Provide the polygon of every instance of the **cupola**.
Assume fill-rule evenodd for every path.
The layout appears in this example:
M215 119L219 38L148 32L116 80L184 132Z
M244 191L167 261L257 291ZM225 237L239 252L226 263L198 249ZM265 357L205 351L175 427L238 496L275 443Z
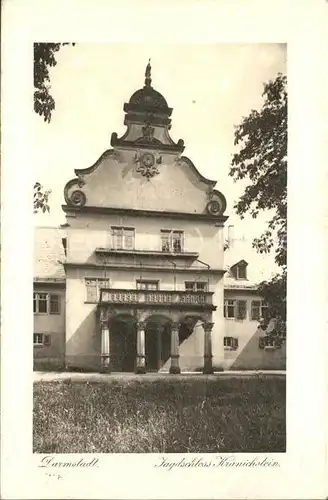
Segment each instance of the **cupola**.
M173 109L169 107L166 100L163 95L152 87L151 68L150 59L146 67L144 86L133 93L129 101L125 103L123 109L125 113L124 123L127 127L127 131L122 138L118 138L116 133L112 133L111 142L112 147L132 147L138 144L138 148L147 147L151 145L154 149L158 148L176 153L182 153L184 149L184 142L180 139L176 144L171 138L168 133L171 127L171 116Z

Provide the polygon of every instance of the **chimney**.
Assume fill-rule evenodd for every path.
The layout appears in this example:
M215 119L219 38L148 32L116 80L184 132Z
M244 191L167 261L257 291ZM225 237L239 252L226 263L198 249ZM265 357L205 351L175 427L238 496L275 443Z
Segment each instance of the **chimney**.
M229 225L228 228L228 247L231 248L233 247L234 237L234 227L233 225Z

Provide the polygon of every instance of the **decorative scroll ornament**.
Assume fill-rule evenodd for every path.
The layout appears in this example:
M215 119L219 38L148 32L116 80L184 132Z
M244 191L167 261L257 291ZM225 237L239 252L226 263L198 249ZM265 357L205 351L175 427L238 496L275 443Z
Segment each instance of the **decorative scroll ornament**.
M77 206L84 206L86 202L86 196L83 192L79 190L74 190L70 197L71 204Z
M206 206L206 211L210 214L216 216L222 215L225 212L227 203L225 198L223 194L217 190L213 190L209 195L210 200L209 201Z
M215 215L219 215L221 213L222 209L222 207L219 201L215 200L211 201L207 204L207 211L211 214Z

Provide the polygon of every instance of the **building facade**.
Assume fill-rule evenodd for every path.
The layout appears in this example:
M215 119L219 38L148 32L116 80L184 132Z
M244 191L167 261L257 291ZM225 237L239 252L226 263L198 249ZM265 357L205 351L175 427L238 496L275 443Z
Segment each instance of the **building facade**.
M240 357L235 354L245 349L253 334L242 335L246 340L236 345L236 332L232 326L230 301L234 301L234 311L242 308L245 290L237 297L234 289L225 288L224 234L226 199L216 187L216 182L203 177L189 158L183 156L184 144L180 139L176 144L170 136L172 110L163 96L151 86L151 65L147 64L144 87L135 92L124 106L126 132L122 137L112 134L111 149L105 152L92 167L75 170L76 177L67 183L64 190L66 226L54 232L57 243L39 244L39 251L50 254L39 261L55 261L53 273L45 265L35 276L34 301L35 324L34 341L35 361L55 358L67 368L106 372L161 372L202 371L206 373L233 367ZM249 320L251 330L257 331L258 319ZM55 248L57 257L51 254Z
M65 253L62 241L63 235L61 231L55 228L38 228L35 232L35 255L33 297L34 329L33 334L34 366L38 368L62 368L65 364L65 328L66 306L66 279L64 267Z
M258 254L252 247L252 241L242 238L235 238L233 234L233 226L228 226L228 243L224 256L225 265L224 286L224 316L225 320L224 331L224 369L233 370L286 369L286 339L277 334L275 320L268 320L268 306L258 292L258 285L263 281L270 279L278 270L274 264L273 256Z

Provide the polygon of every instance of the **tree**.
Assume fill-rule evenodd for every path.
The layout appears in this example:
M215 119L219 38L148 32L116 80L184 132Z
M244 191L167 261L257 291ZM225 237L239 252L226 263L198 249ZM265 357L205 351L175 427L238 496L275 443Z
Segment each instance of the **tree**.
M267 253L274 249L276 263L281 267L281 272L270 281L261 283L259 289L268 303L270 315L274 315L284 321L286 320L287 235L287 77L279 73L276 78L265 84L262 96L264 101L260 111L254 110L235 128L235 146L239 146L239 151L234 154L229 174L236 181L246 179L250 182L234 207L238 215L242 218L249 212L255 219L261 211L270 210L273 214L265 231L253 241L253 246L259 253Z
M33 209L34 213L38 213L41 210L43 213L47 211L49 213L50 209L48 202L49 196L51 192L50 190L44 190L44 189L38 181L34 185L33 207Z
M69 45L69 43L34 43L34 111L42 117L49 123L51 119L53 111L55 110L55 101L50 92L51 87L50 82L50 68L56 66L57 63L55 55L63 45ZM44 212L49 211L48 199L51 191L49 190L44 190L40 183L36 182L34 186L34 212L36 213L40 211Z
M52 117L52 113L55 109L55 101L50 92L51 87L50 82L50 68L55 67L57 63L55 56L62 46L71 44L66 42L64 43L34 43L34 109L36 113L43 117L45 121L49 123ZM75 45L74 43L70 45Z

